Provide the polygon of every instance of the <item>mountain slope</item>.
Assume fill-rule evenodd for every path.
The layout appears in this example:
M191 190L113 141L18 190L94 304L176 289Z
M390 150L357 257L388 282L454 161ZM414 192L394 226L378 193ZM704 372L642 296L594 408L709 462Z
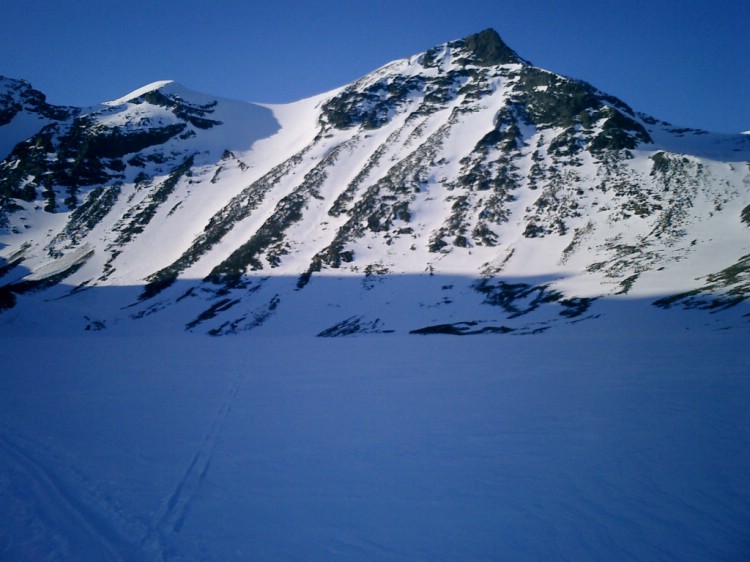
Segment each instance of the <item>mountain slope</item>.
M26 104L23 115L37 115L40 127L23 138L4 133L18 118L19 97L6 85L0 114L8 116L0 134L12 149L0 165L1 284L0 321L10 330L44 310L74 329L103 327L138 330L170 327L219 334L251 330L338 335L370 331L415 331L419 333L530 332L601 315L607 302L633 298L664 308L694 308L725 313L700 317L745 326L750 282L750 137L680 129L634 111L623 102L587 84L534 67L509 48L494 31L488 30L389 64L338 90L286 106L258 105L211 98L170 82L156 83L98 107L78 110Z

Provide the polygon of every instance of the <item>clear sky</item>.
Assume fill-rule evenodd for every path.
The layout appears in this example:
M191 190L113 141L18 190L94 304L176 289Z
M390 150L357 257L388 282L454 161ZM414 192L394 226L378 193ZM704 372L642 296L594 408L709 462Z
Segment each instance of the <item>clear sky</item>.
M746 0L604 0L596 1L568 0L216 0L212 2L143 0L0 0L0 75L27 79L55 104L89 105L119 97L141 86L160 79L173 79L192 89L228 98L273 103L293 101L339 87L394 59L410 56L437 44L493 27L510 47L537 66L589 82L639 110L676 124L723 132L750 131L750 3Z

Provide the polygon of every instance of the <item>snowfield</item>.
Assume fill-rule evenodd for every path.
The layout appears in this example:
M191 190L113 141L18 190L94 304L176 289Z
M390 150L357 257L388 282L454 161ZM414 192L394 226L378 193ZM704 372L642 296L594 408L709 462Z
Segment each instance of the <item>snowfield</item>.
M750 235L750 137L679 128L641 113L593 86L530 66L490 29L384 66L347 86L293 104L259 105L202 95L170 81L155 82L117 100L89 108L53 107L25 81L0 78L0 495L0 561L575 561L750 561Z
M6 337L1 353L0 402L0 558L12 560L742 560L750 556L750 390L745 330L712 331L602 330L587 321L579 329L528 336L501 335L472 337L373 335L348 338L296 338L114 337L99 333L73 337Z

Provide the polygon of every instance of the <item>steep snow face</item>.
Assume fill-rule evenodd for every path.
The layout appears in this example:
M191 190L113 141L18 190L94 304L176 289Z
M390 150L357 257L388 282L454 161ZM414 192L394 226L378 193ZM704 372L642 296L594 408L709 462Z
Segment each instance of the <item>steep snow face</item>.
M48 306L78 327L180 327L214 334L296 330L328 336L364 332L415 331L422 333L531 332L599 316L599 300L633 298L665 308L724 310L728 324L741 323L750 289L750 166L750 139L745 135L720 135L678 128L638 113L619 100L583 83L529 65L489 30L386 65L343 88L294 104L265 106L207 97L165 80L47 126L16 146L0 166L3 278L3 318L21 320L39 301L67 297Z

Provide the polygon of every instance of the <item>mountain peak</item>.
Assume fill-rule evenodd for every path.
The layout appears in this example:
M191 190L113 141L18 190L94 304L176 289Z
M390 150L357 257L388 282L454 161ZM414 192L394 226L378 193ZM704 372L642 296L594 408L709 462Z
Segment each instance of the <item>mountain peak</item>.
M469 36L463 39L463 48L471 54L475 58L477 63L486 66L519 63L523 62L516 52L505 44L498 33L493 28L489 28L477 33Z
M118 105L138 98L146 94L157 91L164 93L171 93L170 90L183 89L179 84L171 80L159 80L141 87L122 97L107 103L110 105Z
M4 126L10 123L20 113L27 111L34 113L44 118L54 120L62 120L74 113L76 109L50 105L46 101L46 96L41 92L33 88L27 80L9 78L4 76L0 76L0 126ZM0 152L5 152L6 148L10 148L0 140Z

